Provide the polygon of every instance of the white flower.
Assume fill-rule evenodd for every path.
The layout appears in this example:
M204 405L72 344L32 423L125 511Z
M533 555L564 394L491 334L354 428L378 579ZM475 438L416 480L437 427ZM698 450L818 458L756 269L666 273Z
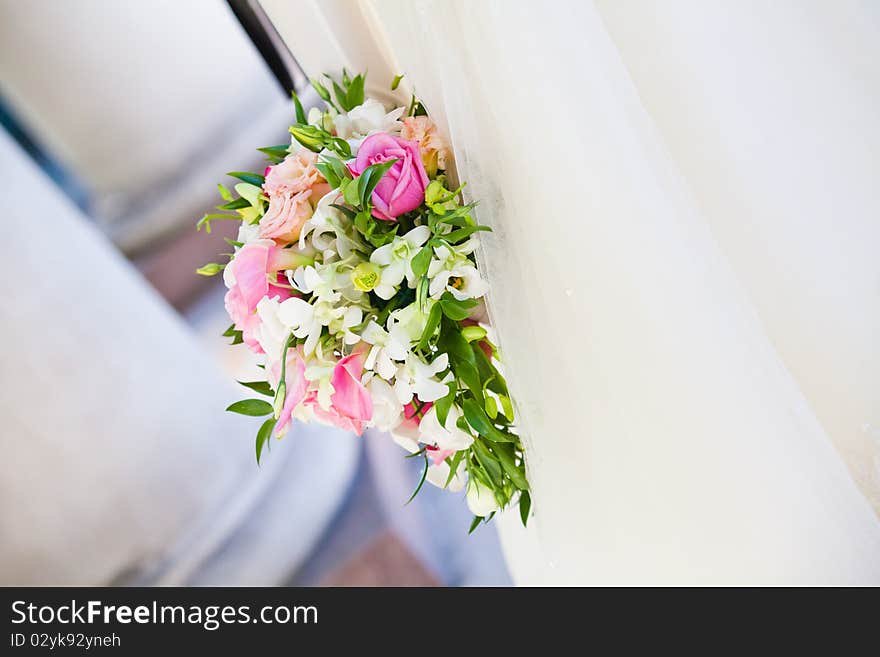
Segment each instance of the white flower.
M408 353L404 364L398 368L394 387L400 402L405 405L411 401L414 395L423 402L433 402L447 395L448 387L436 378L436 374L448 368L448 357L445 353L440 355L430 364L426 363L413 353Z
M361 334L361 339L368 343L373 345L364 363L364 367L375 372L384 379L390 381L396 374L398 366L394 361L404 361L408 352L409 339L399 328L394 327L391 332L386 331L373 321L370 321Z
M450 409L446 419L445 426L440 424L436 411L436 407L432 406L421 420L419 427L421 442L435 446L441 449L458 451L469 448L473 442L472 436L457 426L457 421L463 414L454 404Z
M336 334L342 333L346 343L352 344L360 339L348 329L360 323L362 319L362 312L360 308L354 307L334 307L331 303L320 301L313 305L302 299L294 297L286 300L279 307L278 318L298 339L306 338L304 345L304 354L311 354L317 345L324 326L329 327L331 333Z
M352 345L358 343L362 338L351 331L352 328L361 324L363 320L363 313L362 309L356 306L347 306L349 307L336 309L344 311L341 315L334 318L327 324L331 334L342 337L345 344Z
M340 295L335 288L335 268L331 266L310 266L300 267L294 271L292 276L288 275L288 279L292 286L301 292L308 294L312 294L321 301L329 303L335 303L340 299Z
M428 275L431 280L429 288L429 295L433 298L439 298L445 291L449 291L456 299L461 300L483 296L488 290L488 285L481 278L478 271L471 261L467 256L475 250L478 244L477 238L471 238L464 243L453 247L444 245L434 248L434 258L429 266Z
M278 314L279 320L298 338L307 338L304 348L305 353L309 354L313 352L322 331L322 322L315 317L316 307L299 298L293 297L281 303Z
M251 224L243 221L239 229L236 241L244 245L260 239L260 228L259 224ZM240 247L236 247L237 251Z
M414 453L419 452L418 427L407 422L403 422L391 431L391 436L395 443L396 443L410 453Z
M392 431L400 424L403 418L403 408L391 386L381 378L373 377L367 384L373 406L372 425L381 431Z
M277 297L270 298L264 297L257 303L256 312L260 319L260 324L255 333L256 339L266 355L266 372L272 371L272 364L280 360L283 347L289 335L289 330L279 318L280 303Z
M446 483L449 480L450 468L449 464L445 461L435 465L430 465L426 476L426 480L433 485L455 493L462 490L466 482L466 478L462 473L462 465L460 463L457 471L447 486Z
M440 298L444 292L448 291L458 300L462 300L481 297L488 292L488 285L481 277L477 269L472 265L461 265L448 270L444 269L436 273L431 280L429 288L429 295L433 298Z
M304 249L306 244L306 237L313 232L312 241L316 249L323 251L333 248L332 237L328 239L322 235L328 233L333 234L333 229L331 223L331 219L339 219L344 215L335 208L331 207L341 196L338 189L333 189L319 200L311 217L304 223L300 233L299 242L300 249Z
M387 300L392 298L405 277L412 288L415 278L411 265L412 258L419 252L420 248L430 237L430 229L426 226L417 226L402 237L395 237L392 242L376 249L370 256L371 262L382 267L380 282L373 291L381 298Z
M426 325L431 306L436 302L430 301L426 311L428 312L422 312L416 303L394 311L389 315L388 326L389 332L403 337L399 338L409 343L414 342L420 339Z
M383 104L371 98L360 105L352 109L346 114L340 114L333 119L338 137L345 139L359 139L376 132L397 133L403 126L398 120L406 108L400 107L387 113Z
M473 478L468 485L467 498L467 503L469 508L474 515L485 518L498 509L498 504L491 489L490 489Z

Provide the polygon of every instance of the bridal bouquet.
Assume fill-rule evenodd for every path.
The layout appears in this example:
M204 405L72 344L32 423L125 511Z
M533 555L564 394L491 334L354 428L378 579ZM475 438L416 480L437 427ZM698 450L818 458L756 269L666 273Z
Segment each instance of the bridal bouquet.
M364 75L343 74L340 81L311 82L326 106L305 111L294 93L296 123L290 127L291 144L260 148L271 163L263 173L233 172L234 192L222 184L217 187L225 202L198 222L209 232L213 220L230 219L242 222L227 264L211 263L198 270L203 275L222 274L228 290L224 303L233 323L224 334L261 355L264 380L240 383L267 399L253 398L234 403L226 410L251 416L267 416L256 434L257 462L272 435L282 438L294 420L318 421L360 434L369 426L385 432L425 465L413 498L425 481L457 492L467 487L467 503L475 516L471 531L509 504L518 503L524 525L531 507L522 446L515 429L513 406L489 332L482 300L489 290L473 258L480 231L490 230L473 220L474 203L463 203L461 187L450 182L451 153L418 99L389 111L378 101L364 96Z

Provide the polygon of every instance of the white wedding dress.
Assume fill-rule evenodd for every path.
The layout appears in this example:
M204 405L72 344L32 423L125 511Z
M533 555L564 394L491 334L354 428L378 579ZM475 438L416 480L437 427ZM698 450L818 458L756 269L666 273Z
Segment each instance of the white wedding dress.
M880 186L880 5L863 2L490 2L300 1L262 0L267 12L308 74L368 67L373 91L383 90L394 73L404 73L453 142L459 175L479 204L478 217L496 230L482 241L481 264L493 287L489 303L522 420L534 504L528 531L511 514L500 521L507 559L517 581L526 584L880 584Z

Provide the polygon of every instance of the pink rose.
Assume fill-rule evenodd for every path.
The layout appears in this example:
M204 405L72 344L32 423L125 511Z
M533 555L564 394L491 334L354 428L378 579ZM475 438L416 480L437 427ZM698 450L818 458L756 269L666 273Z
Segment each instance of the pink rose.
M269 206L259 224L261 237L291 242L298 238L304 224L313 215L314 205L329 190L329 186L316 168L317 155L306 149L301 149L278 164L267 168L263 189L269 200Z
M380 220L394 221L396 217L419 207L424 201L426 188L429 182L420 154L418 143L383 133L377 133L368 137L361 143L354 164L349 166L354 176L359 176L368 166L393 160L397 161L377 184L372 194L373 216Z
M237 330L243 331L242 339L250 348L258 353L262 351L256 339L255 331L261 322L255 313L258 302L264 297L277 297L283 301L291 296L290 290L276 285L279 271L299 266L301 256L287 249L283 249L270 240L257 240L242 247L228 265L224 277L229 289L225 297L225 306Z

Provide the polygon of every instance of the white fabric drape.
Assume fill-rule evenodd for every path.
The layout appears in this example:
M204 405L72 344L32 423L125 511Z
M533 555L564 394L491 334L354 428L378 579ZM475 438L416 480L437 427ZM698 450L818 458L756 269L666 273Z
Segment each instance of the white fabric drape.
M490 307L521 414L536 513L528 531L517 530L515 518L501 518L509 565L520 583L880 583L880 488L876 460L880 419L880 198L876 178L880 156L877 11L865 3L452 2L375 0L356 7L365 27L336 37L338 42L375 39L390 69L404 72L452 139L460 177L480 204L478 218L496 229L484 239L480 262L493 287ZM296 56L296 27L279 24Z

